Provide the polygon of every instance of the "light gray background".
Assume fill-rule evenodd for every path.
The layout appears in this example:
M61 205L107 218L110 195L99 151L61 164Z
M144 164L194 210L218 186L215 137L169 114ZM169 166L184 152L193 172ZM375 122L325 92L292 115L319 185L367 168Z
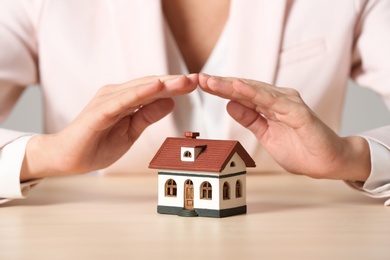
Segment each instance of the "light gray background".
M382 100L377 94L370 90L357 86L350 82L348 88L345 107L343 115L343 120L341 128L341 135L346 135L358 133L369 129L385 125L390 125L390 113ZM0 127L22 131L40 133L43 131L42 107L41 100L42 100L40 91L38 87L34 86L28 88L24 93L18 102L15 108L5 122L0 123Z

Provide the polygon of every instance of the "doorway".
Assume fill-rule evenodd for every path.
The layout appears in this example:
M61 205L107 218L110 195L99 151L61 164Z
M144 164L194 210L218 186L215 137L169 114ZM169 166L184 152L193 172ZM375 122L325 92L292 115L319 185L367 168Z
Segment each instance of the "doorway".
M187 180L185 181L184 194L184 208L188 210L192 210L194 207L194 192L193 183L191 180Z

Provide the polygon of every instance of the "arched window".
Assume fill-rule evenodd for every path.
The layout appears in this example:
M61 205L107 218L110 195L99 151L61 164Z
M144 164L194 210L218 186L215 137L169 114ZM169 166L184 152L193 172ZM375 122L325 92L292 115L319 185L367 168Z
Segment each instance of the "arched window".
M191 152L187 150L187 151L184 152L183 157L188 158L192 158L192 156Z
M230 164L230 167L235 167L236 165L236 164L233 160Z
M177 187L176 182L172 179L168 179L165 184L165 196L170 197L176 197L177 195Z
M236 183L236 198L242 197L242 185L240 180L237 180Z
M229 200L230 198L230 187L228 183L229 182L225 182L223 186L223 200Z
M211 200L212 198L212 187L210 183L208 182L204 182L201 184L200 191L200 198L202 199Z

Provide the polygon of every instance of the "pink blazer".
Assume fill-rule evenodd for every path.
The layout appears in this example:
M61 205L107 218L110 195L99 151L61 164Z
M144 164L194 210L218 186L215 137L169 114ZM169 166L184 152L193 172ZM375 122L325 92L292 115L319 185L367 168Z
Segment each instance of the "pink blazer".
M122 82L148 75L169 74L167 63L163 25L164 19L160 2L155 0L121 1L98 0L94 1L16 0L12 1L0 1L0 117L4 119L26 86L33 83L41 83L45 112L45 132L51 133L61 130L76 116L93 96L98 88L106 84ZM228 75L254 79L299 90L303 98L322 120L335 130L339 128L347 81L351 77L361 85L371 88L383 97L390 108L390 1L345 0L341 1L315 0L272 0L232 0L229 19L230 29L228 59ZM171 114L148 129L124 157L106 171L125 172L145 171L149 161L167 136L180 136L182 129L173 123ZM252 134L230 119L228 135L220 137L239 140L253 157L257 163L256 171L280 170L256 142ZM366 134L390 149L390 126L374 130ZM0 148L23 134L0 129Z

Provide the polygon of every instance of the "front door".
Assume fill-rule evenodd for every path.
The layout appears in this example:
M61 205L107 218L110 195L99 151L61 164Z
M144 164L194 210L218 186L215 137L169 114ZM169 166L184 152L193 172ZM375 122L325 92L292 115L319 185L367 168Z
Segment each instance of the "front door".
M184 190L185 188L184 195L184 208L190 210L191 210L194 208L193 204L194 204L193 200L194 196L193 182L190 180L186 180Z

